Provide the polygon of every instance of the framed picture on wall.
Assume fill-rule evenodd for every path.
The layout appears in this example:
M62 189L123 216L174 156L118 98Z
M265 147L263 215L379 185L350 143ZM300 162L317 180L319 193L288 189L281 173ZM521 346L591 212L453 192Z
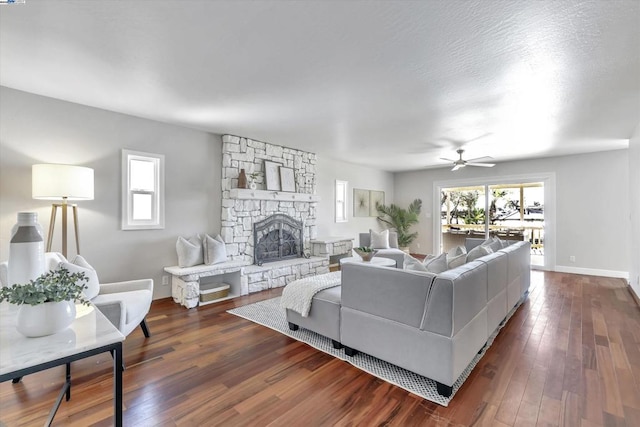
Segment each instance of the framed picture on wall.
M370 191L361 189L354 189L353 204L354 202L353 213L354 217L368 217L370 214Z
M295 186L296 186L295 182L294 171L292 168L282 167L282 165L279 169L280 175L281 187L282 191L291 192L295 192L296 190Z
M369 207L370 209L369 216L373 216L377 217L378 213L377 209L378 205L384 205L385 199L385 195L384 191L380 191L370 190L370 203Z
M280 174L279 168L281 167L281 164L265 160L264 164L266 184L266 189L274 191L281 191Z

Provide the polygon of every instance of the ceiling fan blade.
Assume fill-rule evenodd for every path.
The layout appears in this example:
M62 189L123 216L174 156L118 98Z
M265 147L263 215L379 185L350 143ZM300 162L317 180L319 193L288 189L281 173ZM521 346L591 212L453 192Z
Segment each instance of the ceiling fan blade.
M454 163L457 160L454 160L446 158L440 158L440 160L442 160Z
M496 165L492 163L474 163L468 162L465 164L470 166L485 167L493 167Z
M464 167L466 165L460 164L456 164L451 170L451 171L455 171Z
M482 156L484 157L475 158L467 160L467 162L482 162L488 160L493 160L493 158L489 156Z

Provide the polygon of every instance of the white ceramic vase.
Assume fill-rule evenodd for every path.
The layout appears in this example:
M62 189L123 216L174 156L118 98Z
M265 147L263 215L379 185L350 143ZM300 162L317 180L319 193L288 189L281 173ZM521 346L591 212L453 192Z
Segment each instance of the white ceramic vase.
M37 305L21 304L18 310L16 328L20 333L27 337L40 337L54 334L62 331L69 327L75 318L76 314L76 309L74 301L63 301L59 302L49 302Z
M27 284L30 280L34 280L44 273L45 267L43 234L41 226L37 223L37 213L33 212L20 212L17 216L17 222L12 229L11 233L8 264L8 281L9 285L20 284Z

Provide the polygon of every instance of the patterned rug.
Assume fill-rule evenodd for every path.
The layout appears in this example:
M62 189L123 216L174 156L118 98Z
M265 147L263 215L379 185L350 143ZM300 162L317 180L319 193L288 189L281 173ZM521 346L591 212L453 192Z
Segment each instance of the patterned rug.
M432 380L366 354L358 352L354 357L346 356L343 349L339 350L334 349L330 339L311 331L301 328L296 331L291 331L288 327L285 312L280 306L280 296L272 299L262 301L230 310L228 312L277 331L290 337L303 342L317 349L347 362L360 369L423 398L446 407L482 357L497 335L499 330L492 335L484 349L475 357L453 386L453 394L448 398L444 397L437 393L435 382ZM507 317L508 320L519 306L518 304Z

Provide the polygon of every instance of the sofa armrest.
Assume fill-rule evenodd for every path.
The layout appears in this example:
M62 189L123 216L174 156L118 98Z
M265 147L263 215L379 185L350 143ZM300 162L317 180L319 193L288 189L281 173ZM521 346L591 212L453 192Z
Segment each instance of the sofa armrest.
M361 263L349 263L342 266L342 307L370 314L414 327L419 328L424 314L425 304L435 275L431 273L425 273L378 266Z
M100 290L99 294L109 294L113 293L126 292L138 290L148 290L153 292L153 279L141 279L135 280L111 283L100 283Z
M121 333L124 329L126 316L124 311L126 310L125 305L123 301L112 301L108 302L94 302L94 304Z

